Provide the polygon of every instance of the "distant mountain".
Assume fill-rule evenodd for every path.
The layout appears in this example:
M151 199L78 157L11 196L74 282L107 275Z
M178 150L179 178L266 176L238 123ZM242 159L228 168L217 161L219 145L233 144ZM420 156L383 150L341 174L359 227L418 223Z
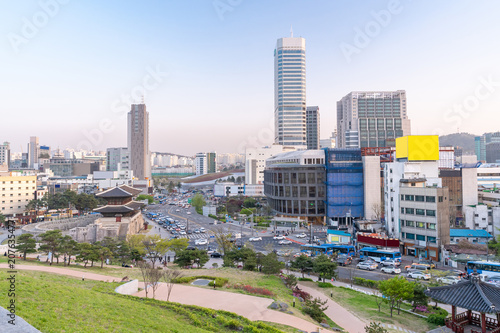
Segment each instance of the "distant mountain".
M444 135L439 137L440 146L444 146L461 147L464 153L474 153L475 147L474 138L476 135L468 133L453 133L455 134Z

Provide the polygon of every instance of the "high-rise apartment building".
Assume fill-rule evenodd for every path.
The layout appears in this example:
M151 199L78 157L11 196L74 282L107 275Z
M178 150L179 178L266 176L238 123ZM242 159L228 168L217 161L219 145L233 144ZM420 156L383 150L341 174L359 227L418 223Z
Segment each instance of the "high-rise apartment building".
M315 149L313 150L319 149L320 143L319 145L320 131L320 121L319 106L308 106L306 109L306 135L307 149Z
M207 154L205 153L197 153L195 157L195 169L196 175L202 175L208 173L207 160Z
M4 142L4 143L0 145L0 165L4 165L8 167L10 166L10 143L8 142Z
M145 104L132 104L131 110L128 114L128 140L129 162L129 167L133 172L134 176L140 180L151 179L151 166L149 146L149 114L146 110Z
M384 92L380 91L366 92L352 92L347 95L337 102L337 148L344 148L386 147L395 145L395 139L399 137L406 136L411 134L410 121L407 115L406 92L403 90Z
M129 170L129 153L128 148L124 147L118 148L107 148L107 159L106 170L108 171Z
M40 152L40 149L38 137L34 136L32 136L31 138L30 136L30 141L28 144L28 167L31 168L35 168L37 165Z
M275 108L274 112L275 128L275 143L286 146L294 146L298 148L305 148L307 144L306 139L306 79L305 46L305 38L294 38L292 33L291 37L278 39L274 55L274 66L275 74L274 78L275 90Z
M208 152L210 153L206 153L207 163L207 173L216 173L217 171L217 156L216 152Z

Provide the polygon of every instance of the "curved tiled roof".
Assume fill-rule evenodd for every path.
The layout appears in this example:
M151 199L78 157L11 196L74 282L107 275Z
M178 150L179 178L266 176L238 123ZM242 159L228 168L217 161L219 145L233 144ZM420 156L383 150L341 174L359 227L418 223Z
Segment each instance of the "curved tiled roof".
M426 290L425 294L430 297L440 302L483 313L500 313L500 288L484 282L480 281L478 276L471 276L470 279L456 284L447 286L430 288Z
M112 188L104 191L95 195L98 197L107 198L113 197L117 198L130 197L136 196L143 191L126 185L120 185L122 186Z

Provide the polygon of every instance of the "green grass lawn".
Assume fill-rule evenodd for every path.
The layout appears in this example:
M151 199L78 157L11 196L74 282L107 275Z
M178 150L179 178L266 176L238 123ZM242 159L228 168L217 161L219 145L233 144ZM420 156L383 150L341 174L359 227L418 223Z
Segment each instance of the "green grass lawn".
M437 327L437 326L429 323L423 319L408 313L402 311L400 315L397 314L397 309L393 309L393 318L390 317L390 309L388 304L383 303L381 307L381 312L378 311L378 307L375 300L375 296L366 295L356 291L345 288L337 287L325 289L316 288L326 294L325 295L330 296L330 292L333 292L333 300L355 314L369 322L374 321L389 324L391 324L417 332L426 332ZM407 304L403 304L401 308L408 309L412 308ZM306 284L314 287L314 283L308 282Z
M233 332L239 327L243 327L243 332L297 332L292 328L280 325L273 327L261 322L252 322L244 318L232 313L173 303L116 294L113 289L120 284L77 279L48 273L24 271L18 271L16 283L16 296L17 314L42 332L200 332ZM0 272L0 289L6 292L8 289L7 272ZM9 301L7 297L1 297L0 306L7 307Z

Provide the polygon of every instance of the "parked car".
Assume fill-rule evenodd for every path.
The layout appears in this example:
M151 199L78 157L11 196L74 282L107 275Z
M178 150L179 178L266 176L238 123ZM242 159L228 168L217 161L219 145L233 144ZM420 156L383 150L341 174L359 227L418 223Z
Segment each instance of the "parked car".
M253 237L249 238L249 241L252 242L258 241L262 241L262 238L260 237Z
M369 270L375 270L377 267L376 263L368 262L369 261L365 261L357 264L356 266L358 269Z
M450 285L455 284L459 282L461 280L454 276L443 276L445 277L440 277L436 279L436 281L445 284Z
M419 260L419 262L417 263L427 265L432 269L436 268L435 267L435 265L433 261L431 260Z
M407 274L408 277L415 279L420 279L429 280L431 275L420 270L410 270Z
M308 236L304 233L302 233L295 236L298 238L305 238Z
M221 254L217 252L212 252L210 256L213 258L221 258L222 256Z
M272 238L275 240L283 240L285 237L282 235L276 235Z
M392 265L387 265L389 266L384 266L381 268L381 272L387 273L390 274L399 274L401 273L401 269L399 267Z
M277 243L280 245L287 245L292 244L292 241L288 240L282 240Z
M391 259L387 259L389 260L385 260L381 262L381 265L384 266L399 266L401 265L400 261Z
M351 264L352 262L352 258L350 256L340 255L339 255L336 260L337 264L341 266L345 266Z

